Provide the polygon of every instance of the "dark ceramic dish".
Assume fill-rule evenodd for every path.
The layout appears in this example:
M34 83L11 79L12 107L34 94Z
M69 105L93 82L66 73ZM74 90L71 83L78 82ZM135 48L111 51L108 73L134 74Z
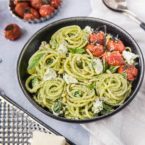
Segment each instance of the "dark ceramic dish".
M16 18L24 21L25 22L29 22L27 23L33 24L40 23L48 20L55 16L60 9L62 4L62 0L60 6L56 9L55 10L51 15L44 17L40 17L39 19L29 20L25 20L16 14L14 10L14 5L13 0L9 0L9 4L8 8L10 13L11 13L12 16Z
M93 18L87 17L77 17L73 18L70 18L57 21L48 25L41 29L32 36L28 42L27 42L22 50L18 60L17 67L17 72L19 83L21 87L21 88L28 99L37 109L49 116L54 118L58 120L69 122L78 123L85 123L102 119L113 115L121 110L131 102L138 92L143 80L144 72L144 62L142 53L138 45L132 37L124 30L118 26L110 22L100 19ZM27 71L28 61L29 59L35 52L39 47L40 43L43 41L49 41L53 33L62 27L66 26L70 26L68 25L78 25L83 28L88 25L94 28L96 28L105 25L107 28L107 32L119 36L126 46L130 46L131 47L133 52L139 55L138 64L139 73L137 79L133 82L133 86L132 91L130 95L124 103L124 104L120 106L113 112L109 114L103 116L99 116L91 119L80 120L76 120L68 119L54 115L45 108L43 108L36 103L33 99L31 94L26 90L25 85L25 81L28 76Z

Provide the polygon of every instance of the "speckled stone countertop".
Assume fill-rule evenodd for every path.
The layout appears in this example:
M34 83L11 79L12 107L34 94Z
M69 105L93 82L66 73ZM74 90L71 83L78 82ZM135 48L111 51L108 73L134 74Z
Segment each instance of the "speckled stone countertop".
M27 99L24 95L18 83L16 71L17 60L20 53L24 45L35 32L42 27L54 21L64 18L76 16L88 16L91 10L90 1L88 0L64 0L63 3L62 7L59 12L55 17L48 21L44 22L40 24L29 24L20 20L18 20L10 15L8 8L8 0L0 0L0 57L3 61L0 65L0 88L4 90L7 95L21 106L27 110L47 124L65 136L78 145L88 145L89 143L89 135L87 131L82 128L79 124L74 124L66 123L59 121L53 119L45 115L35 108ZM16 23L20 26L21 26L24 32L23 36L17 41L13 42L6 40L3 35L3 30L5 26L10 23Z

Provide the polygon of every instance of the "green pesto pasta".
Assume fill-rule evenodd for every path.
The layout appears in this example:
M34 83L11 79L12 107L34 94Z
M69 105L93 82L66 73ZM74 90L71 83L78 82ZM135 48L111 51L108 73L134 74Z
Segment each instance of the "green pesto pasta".
M66 100L65 104L67 105L65 115L66 118L73 118L80 119L87 118L91 118L95 115L94 114L91 109L92 105L93 107L93 102L95 101L97 97L94 90L89 88L88 86L82 83L78 84L72 84L67 86L66 91Z
M65 43L66 47L69 49L79 48L83 48L87 43L88 42L87 38L87 34L83 31L82 30L79 26L75 25L71 26L64 27L55 32L52 36L50 42L50 44L53 49L57 49L61 43Z
M100 98L100 99L104 101L108 104L113 106L117 106L122 104L126 98L127 98L131 91L131 84L120 74L115 73L113 74L102 74L98 76L95 82L96 82L96 90L97 94Z
M51 110L52 106L53 106L55 101L58 99L60 99L64 89L64 80L60 78L57 78L53 80L50 80L43 82L43 87L40 89L39 90L36 96L35 97L36 102L37 102L41 105L45 107L46 107Z
M33 54L29 60L28 65L27 71L29 76L26 80L25 85L28 92L32 94L35 101L41 106L47 109L55 115L66 118L78 120L81 119L93 118L100 115L104 114L105 110L113 111L117 107L124 103L124 102L131 92L131 84L124 75L117 73L118 66L107 66L103 64L104 62L101 57L96 57L85 49L89 41L88 34L91 32L87 32L88 28L85 30L76 25L71 26L67 26L60 29L53 34L49 42L49 43L43 41L38 50ZM110 38L109 34L106 36L108 42ZM92 31L92 29L89 30Z
M95 72L93 68L92 61L91 57L89 55L75 54L69 54L69 55L66 60L64 64L64 70L70 75L76 78L81 81L84 81L92 78L95 74Z

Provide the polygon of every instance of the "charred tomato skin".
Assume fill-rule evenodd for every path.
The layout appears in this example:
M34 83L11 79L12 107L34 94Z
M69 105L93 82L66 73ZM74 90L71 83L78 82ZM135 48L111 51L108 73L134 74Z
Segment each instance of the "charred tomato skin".
M103 54L103 58L109 65L116 66L120 66L125 64L125 62L122 56L119 52L120 51L115 51L111 52L106 52Z
M107 49L110 51L119 51L121 54L125 49L125 47L122 41L120 40L116 40L110 39L107 43Z
M29 0L15 0L12 2L16 5L19 3L25 2L29 3Z
M40 9L40 7L44 4L43 0L30 0L31 6L36 9Z
M26 2L22 2L17 4L16 5L14 10L16 14L22 18L23 18L25 11L26 8L29 8L29 4Z
M55 10L54 7L53 7L50 5L42 5L40 9L39 10L40 15L43 17L50 16L54 11Z
M98 44L96 45L92 44L88 44L86 47L86 49L90 51L91 52L93 56L97 57L101 57L102 56L104 52L104 48L103 45Z
M4 32L5 38L13 41L17 39L21 36L21 31L20 27L16 24L10 24L6 26Z
M118 72L118 73L123 74L121 73L126 73L127 77L128 80L131 81L135 80L136 76L137 78L138 73L138 69L133 65L123 65L119 67Z
M25 8L24 19L26 20L30 20L39 19L40 17L39 13L37 12L38 11L32 8L27 8L26 10Z
M89 37L89 41L92 43L97 43L103 45L104 43L105 36L104 32L100 31L100 32L90 34Z
M54 8L58 8L60 6L61 2L61 0L51 0L50 5L54 7Z

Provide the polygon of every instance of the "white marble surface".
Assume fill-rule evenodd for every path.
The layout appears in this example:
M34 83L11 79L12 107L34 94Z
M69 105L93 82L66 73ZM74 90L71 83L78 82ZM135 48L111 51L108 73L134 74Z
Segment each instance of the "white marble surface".
M0 57L3 61L0 65L0 88L2 88L11 99L12 99L27 110L29 111L37 117L68 138L78 145L88 145L89 143L89 136L87 132L78 124L71 124L58 121L55 120L43 114L34 107L26 98L22 92L18 83L16 72L16 66L18 57L24 45L29 39L37 30L53 21L63 18L67 17L78 16L85 16L89 15L90 11L91 11L90 2L89 0L64 0L64 2L60 11L54 18L49 21L39 24L28 24L25 22L23 22L12 17L11 16L8 10L7 6L8 0L0 0ZM10 23L16 23L22 27L24 31L24 35L18 41L14 42L9 41L4 38L3 35L3 30L5 26Z
M121 111L115 115L111 117L109 117L101 121L90 123L84 126L90 133L91 134L90 139L90 145L145 145L145 77L144 80L140 89L136 96L130 104ZM103 4L101 0L91 0L92 12L90 15L91 16L104 19L112 22L118 25L124 29L129 33L130 33L135 40L136 40L140 47L143 53L144 59L145 57L145 31L139 27L139 24L138 24L134 21L125 15L121 13L117 13L109 9ZM132 11L145 22L145 10L144 8L145 2L144 0L134 1L130 0L126 0L128 4L129 9Z

